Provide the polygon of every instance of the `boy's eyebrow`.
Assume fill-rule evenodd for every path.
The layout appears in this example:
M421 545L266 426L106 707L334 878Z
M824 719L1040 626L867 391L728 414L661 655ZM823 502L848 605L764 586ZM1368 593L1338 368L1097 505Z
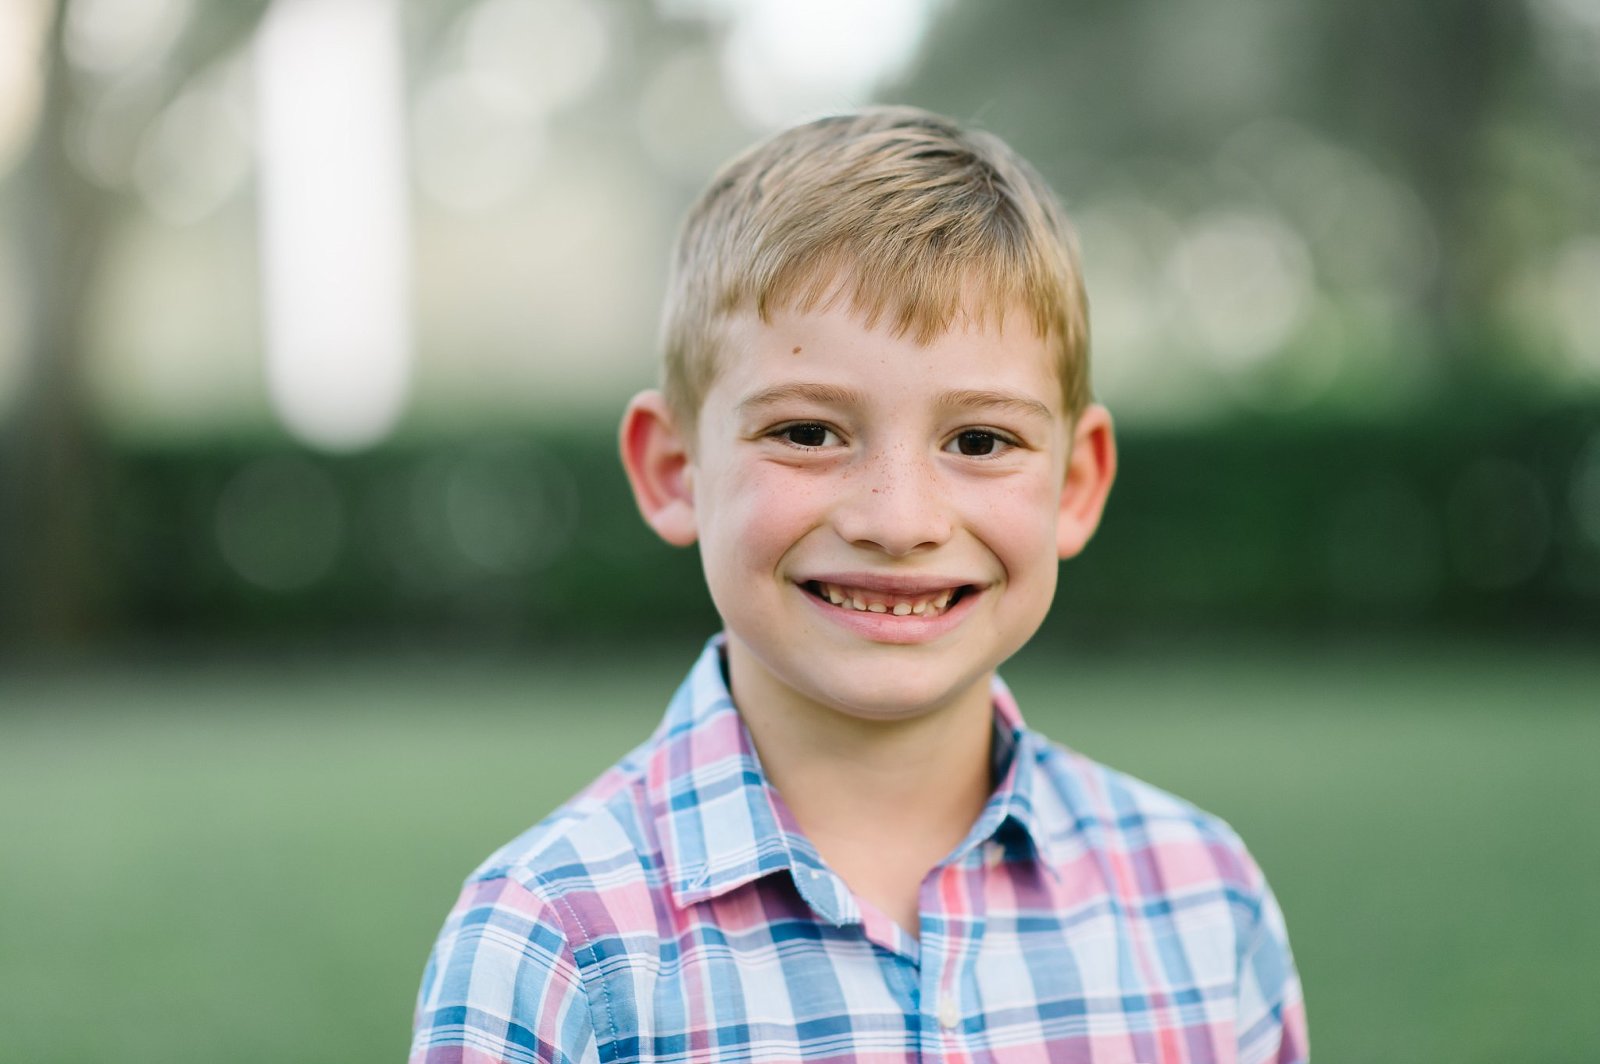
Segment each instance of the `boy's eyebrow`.
M861 405L865 398L855 390L828 384L807 382L793 382L764 389L741 400L737 408L740 412L748 412L772 405L794 401L806 401L821 405L840 406Z
M755 393L739 402L737 409L744 414L772 405L797 401L832 406L862 405L866 401L860 391L839 386L814 382L792 382L771 387ZM939 398L940 405L953 408L995 408L1051 420L1055 415L1048 405L1036 399L1012 393L981 390L957 390L943 393Z
M1004 409L1019 414L1052 419L1056 416L1048 405L1036 399L1012 393L978 390L960 390L944 393L940 398L942 405L966 408L975 407Z

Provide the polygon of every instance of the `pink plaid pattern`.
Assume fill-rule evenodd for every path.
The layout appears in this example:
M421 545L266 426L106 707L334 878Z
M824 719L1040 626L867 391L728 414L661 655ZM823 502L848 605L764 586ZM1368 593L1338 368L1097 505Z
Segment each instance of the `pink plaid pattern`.
M422 981L411 1058L413 1062L1047 1061L1089 1064L1290 1064L1308 1059L1303 1003L1280 912L1260 872L1230 828L1175 798L1052 743L1026 729L1009 691L995 680L996 754L1003 780L969 835L925 880L917 939L857 900L797 828L765 777L723 681L719 640L713 640L675 697L657 734L574 800L500 851L473 874L441 932Z

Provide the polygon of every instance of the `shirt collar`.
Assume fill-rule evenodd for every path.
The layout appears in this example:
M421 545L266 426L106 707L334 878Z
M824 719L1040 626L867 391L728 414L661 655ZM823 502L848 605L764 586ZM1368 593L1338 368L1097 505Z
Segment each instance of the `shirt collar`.
M788 870L805 900L822 916L837 924L860 920L856 905L837 877L828 874L813 844L801 833L781 799L768 784L748 732L732 702L721 664L724 636L713 637L674 696L653 739L647 764L645 785L662 848L669 889L680 908L717 897L765 875ZM996 676L994 684L997 765L1004 765L1004 776L957 855L995 835L1013 822L1051 866L1052 841L1036 822L1034 808L1038 738L1025 727L1011 691Z
M1047 741L1026 726L1014 696L1002 679L997 675L992 679L991 698L995 712L994 761L1000 781L967 841L973 844L997 834L1009 824L1014 824L1033 851L1051 873L1057 872L1064 858L1063 839L1052 833L1047 823L1042 823L1038 810L1040 796L1049 792L1048 782L1041 785L1039 763L1047 748Z

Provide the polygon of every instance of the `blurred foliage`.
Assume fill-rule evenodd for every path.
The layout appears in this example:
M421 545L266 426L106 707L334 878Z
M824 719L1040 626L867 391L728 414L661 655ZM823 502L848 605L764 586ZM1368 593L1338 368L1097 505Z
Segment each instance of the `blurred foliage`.
M1558 61L1553 37L1566 36L1579 48L1600 46L1600 21L1578 4L1484 0L1356 0L1352 2L1213 0L1177 8L1151 0L1060 5L1043 0L953 4L911 75L892 94L993 125L1075 200L1089 201L1132 188L1186 213L1247 197L1269 202L1282 193L1321 197L1333 224L1364 230L1375 223L1349 173L1308 158L1295 174L1273 173L1290 159L1239 153L1241 130L1296 129L1375 168L1421 211L1432 250L1415 295L1429 313L1428 339L1459 356L1515 357L1480 342L1511 274L1562 239L1600 226L1600 74ZM1300 190L1275 188L1274 183L1298 178ZM1338 275L1331 262L1317 263L1324 278ZM1271 145L1286 153L1297 146L1284 138Z

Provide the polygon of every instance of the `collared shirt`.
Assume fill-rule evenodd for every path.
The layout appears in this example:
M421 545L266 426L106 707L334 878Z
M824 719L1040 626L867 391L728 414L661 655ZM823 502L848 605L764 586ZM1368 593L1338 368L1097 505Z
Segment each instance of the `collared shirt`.
M1280 911L1260 872L1229 827L1183 802L1028 731L1008 690L996 679L993 692L1000 783L965 840L922 882L918 937L858 900L800 830L767 779L723 678L719 640L713 640L677 693L655 735L572 801L494 855L471 876L441 932L422 981L411 1058L414 1064L450 1062L1044 1061L1095 1064L1294 1063L1308 1058L1303 1005Z

